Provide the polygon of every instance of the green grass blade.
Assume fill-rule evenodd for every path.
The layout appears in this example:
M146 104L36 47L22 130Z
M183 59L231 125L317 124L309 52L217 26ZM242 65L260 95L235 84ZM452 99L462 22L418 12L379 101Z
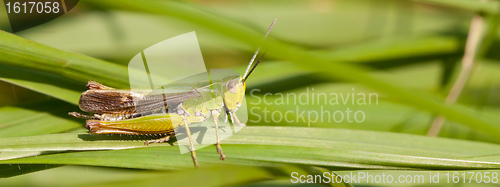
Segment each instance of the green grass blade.
M78 101L82 91L85 91L85 84L80 82L68 80L69 79L65 78L46 73L4 65L0 65L0 80L23 87L67 102L78 106Z
M272 165L279 163L298 164L307 164L340 168L404 169L409 168L436 169L465 169L500 168L500 163L496 159L470 160L470 158L499 154L500 146L492 144L440 138L381 132L314 128L270 127L247 127L222 142L225 152L228 156L228 161L220 161L213 145L196 151L201 165L209 166L223 164L235 164L261 166ZM192 167L192 162L189 154L180 154L178 147L167 144L158 144L147 147L143 145L143 141L130 141L130 137L113 137L71 133L15 138L0 138L0 152L17 151L51 151L125 149L121 150L75 152L40 155L36 157L29 157L0 161L3 164L63 164L105 166L148 169L179 169Z
M122 88L128 86L127 68L122 66L107 62L83 55L63 51L39 44L9 33L0 30L0 56L2 59L2 64L52 73L69 79L81 82L85 82L89 80L96 80L107 84L108 85Z
M61 101L53 101L51 102L47 102L20 107L21 106L10 106L0 107L0 137L4 138L11 137L31 136L36 135L48 134L64 132L70 130L81 127L84 127L82 121L76 121L71 119L71 117L66 114L70 111L78 109L79 108Z
M81 128L83 124L82 120L74 121L71 117L67 115L68 111L76 111L78 108L74 106L58 100L53 100L53 101L21 106L8 106L0 107L0 137L5 138L10 137L14 139L24 136L27 137L37 135L59 133ZM29 156L35 156L45 152L42 151L32 150L25 150L27 151L4 152L0 151L0 160L24 157Z
M148 186L160 186L164 185L167 179L170 186L221 186L245 184L265 181L284 180L290 181L290 173L295 172L300 175L317 174L322 174L322 168L308 167L283 166L270 168L266 167L231 166L213 167L204 167L175 172L158 172L139 170L129 170L113 168L93 167L64 166L54 169L23 176L1 180L0 185L5 186L104 186L129 186L134 187L139 186L143 187ZM20 165L23 170L30 170L26 165ZM331 186L345 186L345 184L335 184ZM18 169L16 164L11 166L15 169ZM34 167L39 165L32 165Z
M402 37L396 37L388 39L380 39L344 47L326 50L314 51L312 53L330 61L337 62L348 62L369 64L370 63L379 61L398 60L399 65L404 65L404 59L417 57L421 58L427 56L433 57L435 59L439 59L440 56L459 55L463 50L464 43L457 37L441 35L428 35L430 36Z

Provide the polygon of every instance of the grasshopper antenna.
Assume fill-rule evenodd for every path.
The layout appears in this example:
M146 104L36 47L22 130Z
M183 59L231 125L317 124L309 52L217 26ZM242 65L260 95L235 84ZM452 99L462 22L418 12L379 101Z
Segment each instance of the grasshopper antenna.
M248 75L250 75L260 62L265 55L266 52L263 53L265 54L262 54L258 60L257 60L255 64L252 68L248 73ZM244 83L246 80L247 76L248 77L247 75L243 81Z
M249 65L248 65L244 75L243 78L243 82L245 82L248 77L252 71L253 71L260 61L264 55L261 56L257 62L256 62L254 66L253 63L257 56L260 50L260 47L258 47L258 48L254 54L251 60L250 61ZM275 19L269 28L267 32L264 37L264 40L267 37L277 20L278 19ZM253 64L253 68L252 66Z

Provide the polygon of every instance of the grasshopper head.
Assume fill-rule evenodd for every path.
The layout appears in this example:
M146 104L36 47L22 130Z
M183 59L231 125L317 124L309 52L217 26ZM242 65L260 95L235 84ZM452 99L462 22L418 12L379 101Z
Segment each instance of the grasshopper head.
M228 77L223 81L226 83L224 93L224 102L227 109L231 112L233 112L240 107L242 102L243 102L244 97L246 88L246 83L245 83L248 77L258 65L264 55L261 56L255 64L253 62L258 52L258 50L257 50L254 56L251 60L243 77L237 76L232 76Z
M244 97L246 88L246 83L245 83L248 77L253 71L259 63L264 55L261 56L255 64L253 64L255 57L258 52L258 49L256 53L254 56L251 60L243 77L237 76L230 76L223 80L226 83L224 93L224 102L226 107L230 112L234 112L235 111L240 107L242 102L243 102Z
M231 112L233 112L240 107L243 101L245 93L246 85L242 77L236 76L230 76L224 80L225 84L224 89L223 95L225 107Z

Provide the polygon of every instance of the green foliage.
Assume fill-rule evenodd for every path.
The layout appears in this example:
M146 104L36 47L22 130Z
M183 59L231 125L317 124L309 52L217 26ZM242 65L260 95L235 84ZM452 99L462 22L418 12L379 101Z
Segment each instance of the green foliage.
M258 184L281 186L289 184L290 173L317 174L327 171L374 169L418 170L423 169L446 170L498 169L500 165L498 157L500 127L498 123L500 100L498 95L500 79L498 75L500 58L493 52L498 49L497 15L500 9L498 2L492 1L485 3L466 0L454 1L442 0L386 1L376 4L365 1L335 1L334 5L324 2L318 6L314 2L290 1L278 11L271 7L275 2L235 2L231 5L212 2L202 5L188 2L170 1L118 1L86 0L80 2L81 9L73 15L66 15L45 25L15 34L0 31L0 80L5 83L0 85L0 101L9 100L9 104L0 107L0 178L0 185L13 186L163 186L167 177L170 184L186 184L212 186ZM86 132L83 121L66 116L68 112L78 111L78 99L89 79L119 88L128 88L127 61L139 51L160 41L196 29L207 68L232 68L242 73L252 52L261 45L268 55L248 81L247 104L249 109L259 107L249 117L248 126L224 141L222 147L228 158L224 161L219 160L214 145L196 151L202 168L193 169L190 154L180 154L176 142L144 146L144 141L155 137L105 136L91 135ZM469 18L476 11L487 14L489 27L476 68L459 102L453 105L444 105L444 95L456 75L457 62L462 56ZM311 123L298 120L292 123L284 121L256 121L255 115L265 116L263 109L274 111L318 111L323 109L331 111L348 109L365 111L366 120L361 123L322 121ZM317 92L328 93L377 93L380 98L375 105L359 105L353 104L335 105L315 104L275 103L281 97L275 93L303 93L312 88ZM440 138L423 137L433 117L438 113L450 120L445 125ZM70 176L80 175L91 180L39 180L63 175ZM269 38L261 42L266 27L277 16L278 21ZM20 102L16 96L21 94L25 97L41 98ZM386 11L403 18L387 18ZM249 92L255 88L261 90L251 97ZM92 28L105 34L94 34L87 28ZM382 28L393 28L385 22L395 22L394 30ZM350 15L340 21L330 18ZM264 96L273 103L267 104L261 101ZM52 35L46 29L59 31Z

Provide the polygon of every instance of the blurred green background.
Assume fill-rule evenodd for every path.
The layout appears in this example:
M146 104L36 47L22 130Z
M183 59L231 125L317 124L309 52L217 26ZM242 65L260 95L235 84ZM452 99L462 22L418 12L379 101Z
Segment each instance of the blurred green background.
M14 34L2 33L0 37L0 166L0 186L133 185L165 185L172 177L172 184L190 183L203 186L248 185L290 185L289 179L290 171L313 173L329 170L340 171L359 169L498 169L500 165L499 155L500 109L500 36L498 30L500 3L492 0L485 3L474 0L449 1L445 0L375 0L235 1L212 0L208 1L80 1L76 7L64 15L47 23ZM258 103L258 98L269 92L268 101L279 99L276 93L303 93L313 88L316 93L375 93L379 95L378 105L366 105L300 105L299 111L342 110L348 109L365 112L365 119L362 123L336 122L317 122L309 124L303 121L258 121L256 114L249 114L248 130L222 144L229 161L218 161L214 147L204 148L198 156L201 160L202 168L191 171L189 155L181 155L168 145L139 148L142 143L132 137L107 138L102 145L76 139L77 134L85 134L84 122L65 115L70 111L79 111L77 105L80 92L85 91L85 81L93 80L119 88L127 88L127 62L140 51L163 40L195 30L207 69L234 69L242 74L259 42L251 39L262 37L274 18L278 20L269 37L268 53L247 82L247 107L284 112L297 109L293 102L283 105ZM484 18L484 38L478 48L473 70L456 105L450 106L442 104L451 86L457 78L472 17L479 12ZM434 117L442 113L448 118L437 138L425 137ZM1 30L12 32L5 11L0 8ZM256 97L251 97L249 91L260 89ZM108 151L91 151L123 148L135 149ZM253 110L257 115L264 116L263 110ZM162 158L150 157L158 153Z

